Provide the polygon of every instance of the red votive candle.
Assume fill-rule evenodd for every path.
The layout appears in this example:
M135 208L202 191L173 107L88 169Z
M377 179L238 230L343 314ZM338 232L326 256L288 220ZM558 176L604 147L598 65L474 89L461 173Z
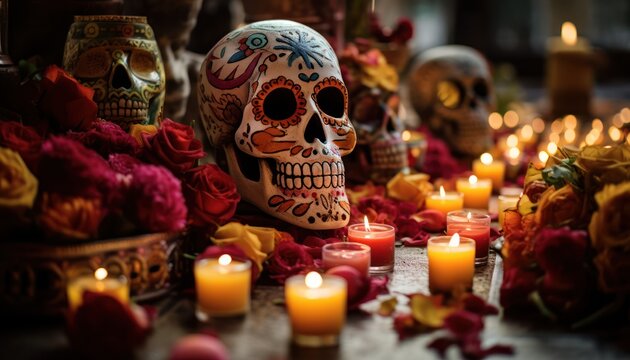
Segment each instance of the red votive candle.
M475 242L475 266L485 265L487 262L489 249L490 229L490 217L488 214L467 210L453 211L447 214L447 235L451 236L457 232L460 236L473 239Z
M324 245L322 249L322 267L327 270L335 266L346 265L353 267L366 276L369 276L371 254L370 256L371 250L369 246L361 243L351 242L338 242Z
M395 231L392 226L384 224L369 223L363 224L354 224L349 226L348 231L348 241L368 245L371 250L370 273L385 273L393 270L394 265Z

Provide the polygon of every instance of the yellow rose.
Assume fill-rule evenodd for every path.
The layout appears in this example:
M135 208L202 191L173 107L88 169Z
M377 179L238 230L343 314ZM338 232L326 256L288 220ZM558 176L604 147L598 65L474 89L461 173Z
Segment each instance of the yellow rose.
M403 201L413 202L420 208L422 207L428 193L433 190L433 186L429 181L430 176L422 173L416 174L406 175L400 172L386 184L388 197Z
M257 227L245 225L235 222L231 222L218 228L211 240L217 245L222 246L233 244L238 247L257 265L259 270L262 270L262 265L268 254L274 250L276 242L281 239L281 234L273 228Z
M96 237L102 217L102 209L100 200L77 197L62 196L58 194L54 194L44 193L42 197L41 212L39 219L40 224L49 237L53 238L60 237L65 239L80 240L85 240Z
M11 210L18 209L20 210L32 208L37 193L38 181L29 170L18 153L10 149L0 147L0 208L11 209Z
M595 186L614 183L619 183L625 181L630 178L630 144L624 142L623 144L611 146L603 146L599 145L593 146L586 146L577 154L576 164L585 170L585 172L592 180Z
M359 203L362 198L368 197L376 195L384 195L384 189L382 186L378 186L374 185L370 180L364 185L359 185L352 188L346 188L346 193L351 204L355 205Z
M376 64L363 64L362 69L361 83L368 88L380 88L390 92L394 92L398 89L399 79L397 71L393 66L388 64L384 55L378 49L371 49L367 56L376 60Z
M612 247L619 247L626 251L630 251L630 205L630 180L619 184L611 184L607 185L599 192L595 194L595 199L598 205L598 209L591 218L589 228L589 232L593 245L599 250Z
M143 145L142 134L147 134L151 135L156 134L158 130L156 126L154 125L148 125L134 124L130 126L129 133L132 137L134 137L138 144L142 146Z
M575 192L572 186L568 184L557 190L553 187L548 188L541 196L538 202L538 207L535 216L535 221L537 225L554 227L567 226L573 226L581 223L583 205L584 203L582 195Z

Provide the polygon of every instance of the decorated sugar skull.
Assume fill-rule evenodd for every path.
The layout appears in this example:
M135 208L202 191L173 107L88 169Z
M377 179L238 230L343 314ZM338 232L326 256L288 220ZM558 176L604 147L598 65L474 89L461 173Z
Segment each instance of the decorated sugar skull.
M462 157L475 157L486 151L491 145L491 135L487 119L495 104L495 97L489 67L482 55L474 49L463 46L443 46L424 51L412 73L409 84L410 98L421 119L435 135L445 140L453 153Z
M98 105L98 116L117 123L125 128L132 124L151 124L161 120L165 88L164 68L153 32L145 17L127 16L111 16L77 16L69 31L65 46L64 57L64 68L83 84L95 90L94 100Z
M211 143L225 154L229 172L235 180L242 198L267 213L292 224L311 229L333 229L345 226L349 222L350 208L345 191L344 165L341 157L351 152L356 142L356 136L347 114L348 96L335 55L330 46L317 32L301 24L283 20L274 20L253 23L228 34L211 49L202 65L198 87L198 95L203 124Z

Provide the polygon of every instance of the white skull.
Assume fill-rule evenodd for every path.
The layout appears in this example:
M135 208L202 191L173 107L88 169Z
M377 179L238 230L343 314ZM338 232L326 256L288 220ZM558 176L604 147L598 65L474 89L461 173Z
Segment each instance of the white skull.
M235 181L243 199L269 214L290 223L309 229L333 229L345 226L349 222L350 208L345 191L344 166L341 157L351 152L356 142L356 134L348 118L348 96L334 52L324 38L312 29L293 21L274 20L257 22L231 32L210 50L201 68L198 95L203 124L212 145L225 151L228 169Z
M486 151L491 145L491 134L487 120L496 103L489 67L482 55L474 49L464 46L442 46L425 51L419 59L410 79L410 99L421 118L435 135L444 139L456 155L475 157Z

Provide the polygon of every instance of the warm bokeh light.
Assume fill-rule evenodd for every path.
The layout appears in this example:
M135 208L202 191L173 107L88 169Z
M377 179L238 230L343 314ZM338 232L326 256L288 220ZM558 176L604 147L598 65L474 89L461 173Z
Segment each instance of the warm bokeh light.
M473 175L472 174L469 178L469 183L474 185L475 184L479 181L478 180L477 176Z
M620 129L616 127L612 126L608 129L608 133L610 137L614 142L618 142L622 137L622 133Z
M320 288L322 285L323 281L322 277L318 272L312 271L305 276L305 283L308 288L313 289Z
M561 120L557 119L553 121L551 125L551 132L554 133L560 133L563 129L563 124Z
M598 138L600 133L599 133L595 131L591 131L586 135L585 140L586 145L591 145L595 144Z
M615 114L612 120L612 124L617 127L620 128L622 127L624 122L623 121L620 114Z
M573 115L568 115L563 118L564 127L567 129L575 129L577 126L577 118Z
M516 135L512 134L508 136L506 142L507 147L511 147L509 148L516 147L518 144L518 138Z
M458 247L460 242L460 237L458 233L454 233L451 238L448 245L450 247Z
M576 137L576 133L575 130L571 129L567 129L564 134L564 139L567 143L571 143L575 141Z
M402 140L405 141L405 142L410 140L411 136L411 132L408 130L404 130L402 133Z
M508 150L508 157L511 159L516 159L518 158L520 154L520 150L516 147L513 147Z
M572 46L576 45L577 41L577 30L575 26L572 22L565 22L562 24L561 31L561 35L562 41L566 44L570 46Z
M543 119L541 118L536 118L532 121L531 125L535 133L542 133L545 129L545 123Z
M534 131L531 125L526 125L522 127L520 131L520 135L523 141L527 141L531 140Z
M518 114L514 111L510 110L505 113L504 117L504 121L507 127L513 128L517 126L519 122L519 118Z
M620 113L621 119L624 124L626 123L630 123L630 109L628 108L623 108Z
M493 158L491 154L489 153L483 153L480 157L480 161L485 165L489 165L493 162Z
M548 154L553 155L557 152L558 148L557 144L554 142L550 142L547 146L547 150Z
M497 130L501 128L503 124L503 120L502 116L498 113L494 112L489 115L488 119L489 125L492 129Z
M94 276L96 279L97 280L103 280L108 277L108 273L106 269L101 267L101 268L96 269Z
M560 141L560 137L559 133L551 133L549 136L549 140L550 142L559 143Z
M539 160L544 164L545 163L546 163L549 158L549 154L545 151L540 151L538 155Z
M586 145L585 141L582 141L579 146L581 148L585 147Z
M604 126L603 122L599 119L597 118L592 121L592 128L595 129L599 130L601 132L602 130L603 132Z
M225 266L229 265L232 261L232 260L231 256L227 254L224 254L219 257L218 262L220 265Z
M626 138L626 141L629 145L630 143L630 134L628 134Z

